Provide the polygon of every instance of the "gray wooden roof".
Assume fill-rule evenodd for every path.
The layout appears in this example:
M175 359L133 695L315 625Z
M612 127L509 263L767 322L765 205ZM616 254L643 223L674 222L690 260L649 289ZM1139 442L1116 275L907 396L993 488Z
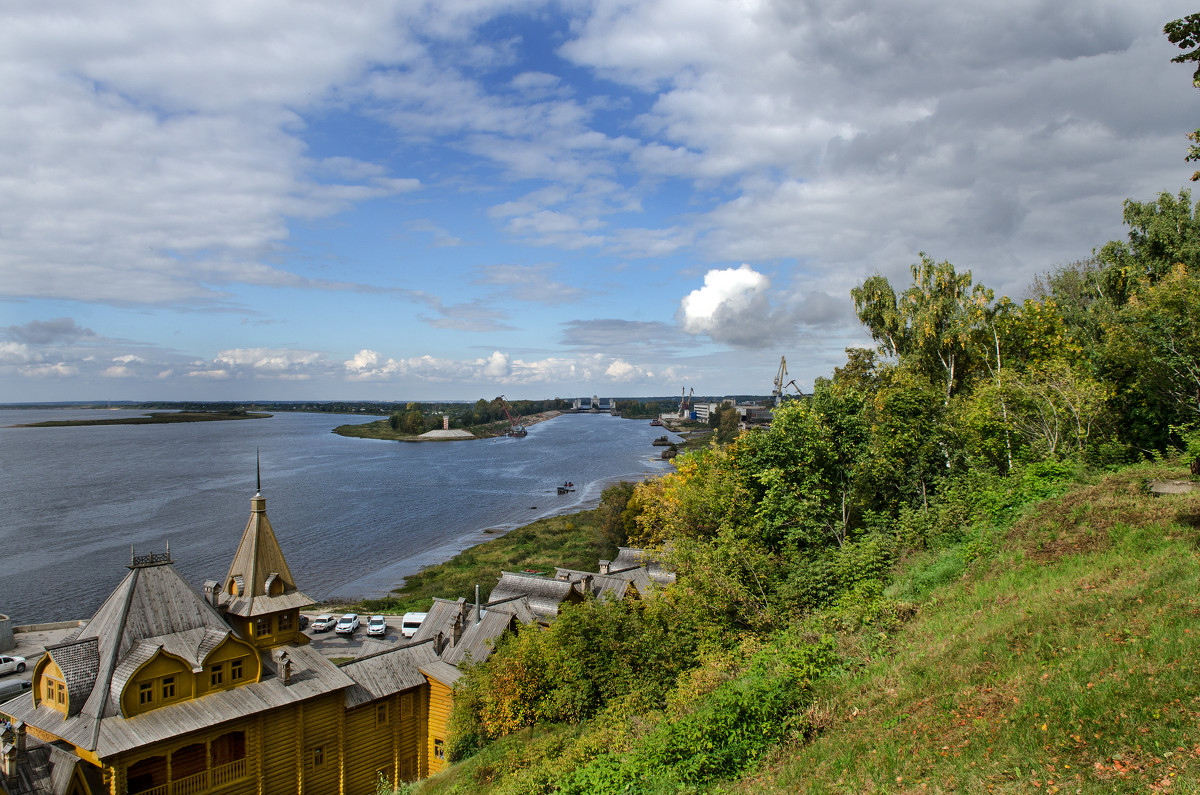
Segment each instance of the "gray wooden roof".
M266 513L264 497L257 493L252 499L252 511L222 588L230 595L230 583L239 582L239 592L236 597L229 595L228 612L244 617L253 617L288 609L312 606L316 603L298 590Z
M452 688L457 680L462 676L462 672L456 667L441 660L436 660L420 667L420 672L431 679L435 680L444 685Z
M645 566L651 579L661 585L669 585L675 581L675 573L670 571L659 561L651 557L644 549L619 547L617 556L611 563L610 571Z
M500 611L512 613L520 623L530 623L536 621L536 617L533 612L528 600L524 595L515 595L502 599L494 599L484 605L484 609L490 611Z
M361 657L342 664L340 669L353 680L353 685L345 690L345 702L347 707L353 707L397 693L426 683L420 672L421 666L434 662L438 659L431 641L390 648L368 657Z
M572 583L535 575L512 572L502 572L500 579L490 594L495 602L522 595L527 597L531 609L539 621L552 620L558 613L560 606L565 602L575 602L582 601L583 595Z
M23 759L18 759L16 776L2 780L4 791L10 795L61 795L65 794L77 767L93 792L101 793L104 789L101 771L93 765L86 764L64 743L47 744L27 734L27 751Z
M442 652L441 658L444 662L456 666L468 659L475 662L481 662L489 656L496 640L505 632L511 628L515 629L517 620L512 612L489 610L482 610L482 617L477 621L472 621L464 631L459 639Z
M412 638L411 643L416 643L435 638L440 634L449 639L453 638L455 623L460 622L465 623L473 606L467 604L465 598L461 597L455 601L438 598L434 598L432 605L416 634Z
M604 598L607 594L621 600L630 592L631 579L622 577L562 568L557 568L555 578L561 581L567 581L575 584L581 591L589 593L598 598ZM637 594L636 586L631 593Z

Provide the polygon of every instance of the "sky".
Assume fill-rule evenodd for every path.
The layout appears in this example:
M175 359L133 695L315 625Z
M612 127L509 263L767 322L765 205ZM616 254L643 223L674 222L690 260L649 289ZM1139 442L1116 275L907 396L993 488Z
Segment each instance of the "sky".
M1036 275L1086 258L1107 240L1124 238L1123 203L1190 187L1186 133L1196 128L1200 97L1161 27L1195 10L1176 0L1015 0L1005 3L964 0L440 0L120 2L55 0L0 6L0 402L99 400L454 400L653 395L769 394L781 357L803 391L845 361L844 348L872 344L854 314L850 289L877 272L904 287L921 252L952 263L1001 295L1022 298Z

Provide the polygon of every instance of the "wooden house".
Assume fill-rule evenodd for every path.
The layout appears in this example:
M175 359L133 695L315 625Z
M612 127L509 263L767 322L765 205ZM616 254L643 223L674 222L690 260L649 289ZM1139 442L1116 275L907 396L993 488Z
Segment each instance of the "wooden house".
M299 627L299 610L313 602L297 589L265 512L265 499L256 493L249 521L224 582L208 581L203 595L181 578L167 553L133 557L123 580L84 627L63 642L48 648L32 670L33 691L0 707L10 726L4 731L0 790L11 795L50 793L57 795L202 795L265 795L291 793L374 795L381 779L389 783L423 777L442 766L429 731L430 689L442 681L421 671L440 662L432 641L385 649L337 666L311 648Z

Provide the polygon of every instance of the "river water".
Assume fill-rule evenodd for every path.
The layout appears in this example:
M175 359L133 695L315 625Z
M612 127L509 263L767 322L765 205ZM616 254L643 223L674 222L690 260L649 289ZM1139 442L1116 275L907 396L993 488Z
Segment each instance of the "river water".
M179 572L198 589L206 579L223 580L247 521L255 488L255 455L260 450L263 494L270 519L300 590L315 599L382 595L419 569L491 537L484 530L508 530L538 518L594 505L608 482L657 476L668 469L651 443L662 431L643 420L626 420L605 415L565 415L530 427L527 438L434 443L404 443L346 438L329 432L339 424L370 421L362 416L281 413L270 419L140 426L12 428L14 424L54 419L141 416L141 412L93 410L0 410L0 610L21 624L89 617L125 574L132 546L139 555L169 549ZM559 496L554 487L565 480L576 484L577 492Z

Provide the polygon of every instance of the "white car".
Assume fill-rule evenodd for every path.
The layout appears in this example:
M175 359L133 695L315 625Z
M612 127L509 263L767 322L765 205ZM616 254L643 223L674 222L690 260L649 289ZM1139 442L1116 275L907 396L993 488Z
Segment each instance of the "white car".
M322 614L313 619L310 624L310 628L316 632L324 632L335 627L337 621L332 615L326 614Z
M427 615L425 612L409 612L403 615L401 632L404 637L411 638L416 634Z
M353 635L358 629L360 625L358 614L344 614L337 623L335 630L337 634L346 634Z
M26 667L26 658L17 656L0 656L0 674L19 673L25 671Z
M367 625L367 635L374 637L385 637L388 628L385 617L381 615L374 615L369 618Z

